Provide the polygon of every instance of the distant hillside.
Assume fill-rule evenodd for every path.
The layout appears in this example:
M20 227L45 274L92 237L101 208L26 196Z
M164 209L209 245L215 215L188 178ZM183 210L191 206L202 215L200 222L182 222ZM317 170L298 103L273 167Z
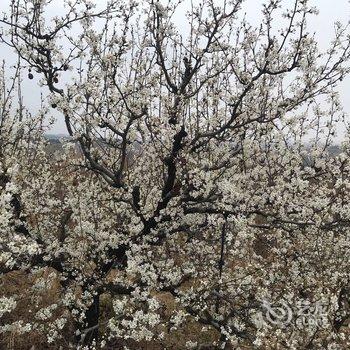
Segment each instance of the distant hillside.
M62 144L61 140L69 140L70 138L71 137L65 134L45 134L45 138L47 138L50 144L48 147L50 153L52 153L56 151L61 151L62 149ZM336 156L340 154L341 153L341 149L339 145L333 145L327 148L327 150L331 156ZM135 144L135 148L136 147L140 146ZM305 161L310 161L310 159Z

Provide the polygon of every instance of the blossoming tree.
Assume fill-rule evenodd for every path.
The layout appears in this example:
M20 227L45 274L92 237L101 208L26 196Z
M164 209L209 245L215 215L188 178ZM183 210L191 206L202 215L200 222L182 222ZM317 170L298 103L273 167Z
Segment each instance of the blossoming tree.
M65 15L49 17L50 0L15 0L1 20L3 27L2 42L14 48L28 71L28 80L40 78L39 84L48 94L49 104L40 112L36 126L27 117L25 129L17 122L24 109L21 103L17 111L6 107L11 97L2 94L0 169L1 189L1 271L4 276L18 269L36 275L45 269L48 277L37 279L33 286L42 293L54 280L58 283L60 296L43 307L39 305L28 322L12 316L21 297L21 290L15 295L4 295L0 301L1 331L42 332L50 343L64 339L70 324L76 335L66 343L67 348L112 346L114 341L136 349L143 340L167 349L172 334L183 325L195 324L196 334L185 333L177 348L292 348L335 346L340 349L348 346L349 250L349 166L347 142L337 156L328 153L343 114L335 88L348 72L349 40L345 27L337 23L334 41L326 52L321 52L314 37L307 30L307 18L316 13L307 0L295 0L290 8L278 0L268 0L262 7L262 23L257 27L250 25L242 15L243 0L222 1L204 0L193 4L186 16L187 27L180 29L175 20L182 1L111 1L101 10L88 0L64 1ZM43 122L50 109L62 114L70 138L62 152L52 159L45 150ZM322 305L322 313L319 308L310 316L310 305ZM107 314L101 304L107 297L110 303ZM317 311L317 322L307 322ZM308 319L300 310L308 311Z

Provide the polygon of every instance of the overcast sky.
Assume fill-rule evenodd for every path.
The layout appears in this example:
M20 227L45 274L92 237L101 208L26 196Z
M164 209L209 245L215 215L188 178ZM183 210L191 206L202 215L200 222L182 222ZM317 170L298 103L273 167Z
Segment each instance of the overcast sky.
M312 0L311 3L319 9L320 14L309 21L309 32L315 32L321 49L326 49L334 34L334 22L339 21L346 24L350 19L350 5L348 0ZM32 81L25 80L23 89L26 102L34 113L40 101L40 89L34 86ZM261 17L260 12L262 0L246 0L244 11L246 11L248 20L253 24L258 24ZM350 114L350 101L349 97L350 85L350 79L346 79L340 87L340 91L343 104L345 111ZM6 64L11 64L17 57L7 48L1 45L0 52L0 59L6 61ZM60 120L58 120L52 130L53 133L65 133L64 123ZM62 0L53 0L54 5L51 9L50 15L56 15L61 8ZM0 12L6 11L11 0L0 0ZM176 17L176 21L180 27L184 18L180 12ZM283 0L286 4L291 6L295 0ZM96 4L103 5L106 0L95 0ZM185 8L190 4L190 0L184 0ZM220 4L221 0L217 0L217 3Z

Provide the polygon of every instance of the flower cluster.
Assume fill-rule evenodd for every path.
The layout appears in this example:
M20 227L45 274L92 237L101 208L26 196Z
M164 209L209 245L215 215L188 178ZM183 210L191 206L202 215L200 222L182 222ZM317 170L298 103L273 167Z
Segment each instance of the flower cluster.
M16 73L12 90L0 87L0 104L4 111L0 118L0 276L4 283L15 273L25 273L31 287L14 292L10 287L0 298L0 316L5 320L0 332L34 332L45 336L45 342L58 344L70 336L64 347L75 348L112 346L118 343L126 347L145 342L166 348L175 333L178 349L208 347L261 348L345 348L350 347L348 333L350 278L347 257L350 252L350 186L349 139L336 148L336 131L344 116L335 88L348 72L350 42L344 26L337 25L336 37L328 51L321 52L314 37L307 32L307 18L316 13L308 0L296 0L294 6L285 10L280 23L275 20L283 3L278 0L265 1L262 24L256 28L240 18L242 0L227 1L221 8L212 0L204 0L187 14L190 25L187 35L176 27L177 6L161 1L109 1L105 9L100 9L87 0L65 1L66 15L51 20L44 15L52 2L19 0L0 21L7 29L2 40L15 49L30 70L28 76L39 75L50 96L34 118L27 112L19 100L20 108L15 108L15 87L21 84L21 63ZM278 322L255 322L266 301L274 306L282 297L288 306L323 303L327 322L300 329L295 318L280 330ZM47 114L54 108L64 120L69 135L58 152L52 152L45 137ZM31 304L28 313L16 314L19 301Z

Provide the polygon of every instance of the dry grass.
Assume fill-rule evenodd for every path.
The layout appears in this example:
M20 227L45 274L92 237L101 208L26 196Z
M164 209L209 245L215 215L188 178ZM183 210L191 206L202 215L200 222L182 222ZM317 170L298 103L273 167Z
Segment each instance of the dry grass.
M54 271L46 268L45 270L34 275L30 275L20 271L11 272L2 276L0 280L1 292L1 296L15 296L20 294L21 298L17 304L16 309L11 313L3 317L3 324L14 322L20 320L25 324L34 318L37 311L58 301L60 297L61 289L58 280L52 278ZM127 341L118 339L108 344L107 349L123 349L126 345L129 349L146 350L181 350L186 348L185 343L190 340L201 344L201 349L212 349L211 344L218 340L219 335L215 330L209 329L203 331L202 326L197 322L189 319L187 323L175 330L171 331L163 326L156 331L160 332L164 332L165 336L162 342L156 341L143 342ZM66 338L48 346L44 332L32 331L28 333L22 334L15 332L5 333L0 336L0 350L37 350L46 349L51 350L68 349L68 343L74 339L74 328L72 322L68 322L63 331ZM159 293L154 295L161 304L162 315L163 319L169 319L174 311L178 308L173 296L169 293ZM101 296L100 315L102 325L113 315L111 298L107 293ZM47 287L44 291L38 292L35 288L35 283L47 280ZM61 308L56 310L53 314L52 320L60 316L64 312L68 311ZM50 319L46 321L46 325L50 323ZM42 326L45 327L45 321Z
M0 282L1 290L1 296L8 296L6 297L21 295L21 298L18 300L16 308L13 312L5 315L2 320L4 324L6 324L21 320L24 325L34 319L37 311L42 308L51 305L59 300L60 296L60 285L56 278L52 279L54 273L53 270L46 269L35 274L27 274L21 271L14 271L1 276ZM48 345L45 335L39 331L34 330L28 333L21 334L15 331L3 333L0 337L0 349L9 350L60 349L65 349L67 345L66 341L50 345ZM58 308L53 313L52 318L46 322L42 322L42 327L45 327L50 321L59 317L62 313L68 311ZM68 338L73 336L73 331L72 323L69 321L63 330ZM47 287L42 291L36 290L35 285L40 281L47 281Z

